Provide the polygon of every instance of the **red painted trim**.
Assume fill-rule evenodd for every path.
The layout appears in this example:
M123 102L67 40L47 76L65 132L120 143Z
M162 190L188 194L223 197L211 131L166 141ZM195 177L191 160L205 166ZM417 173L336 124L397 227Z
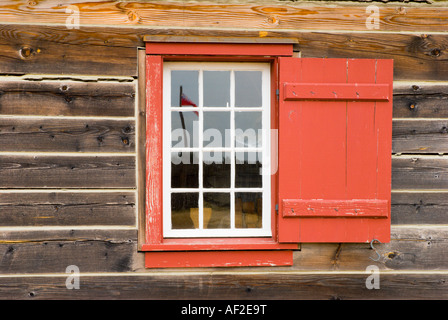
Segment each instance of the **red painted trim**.
M163 238L162 229L162 194L163 171L162 164L162 117L163 113L162 110L163 102L162 104L163 61L161 56L147 56L146 65L146 163L146 240L148 244L160 244Z
M389 93L389 84L355 83L284 83L285 89L284 100L290 101L297 100L349 100L360 101L364 100L373 101L389 101L390 98Z
M257 44L235 43L170 43L148 42L146 45L146 53L152 55L207 55L220 56L224 55L239 56L291 56L293 53L293 44Z
M298 248L297 244L280 244L272 238L191 238L185 239L182 238L178 239L163 239L163 242L159 244L146 244L142 246L142 251L156 251L167 250L171 251L194 250L280 250L289 249L293 250Z
M165 268L188 267L232 267L255 266L291 266L293 263L293 252L289 250L285 251L202 251L180 252L145 252L145 264L146 268Z
M214 250L283 250L288 249L293 250L298 248L297 244L278 244L277 239L277 215L275 211L275 206L278 202L277 192L278 172L273 173L271 181L272 186L271 195L271 206L272 238L204 238L164 239L162 231L162 176L158 174L162 172L162 91L163 61L180 59L186 61L216 61L223 61L242 61L241 57L235 56L219 56L215 57L199 56L187 56L189 57L147 55L147 181L147 224L146 228L147 238L147 243L142 245L141 251L149 251ZM250 56L247 61L262 61L271 62L271 128L278 129L278 104L275 92L278 86L277 71L278 66L276 57L258 56ZM273 149L273 156L277 157L277 151ZM156 198L160 201L159 205L155 204ZM157 132L161 134L153 134ZM157 216L156 212L160 212Z
M304 200L288 200L284 199L282 213L283 217L344 217L348 218L363 217L361 218L370 217L388 217L388 200L369 199L355 200Z

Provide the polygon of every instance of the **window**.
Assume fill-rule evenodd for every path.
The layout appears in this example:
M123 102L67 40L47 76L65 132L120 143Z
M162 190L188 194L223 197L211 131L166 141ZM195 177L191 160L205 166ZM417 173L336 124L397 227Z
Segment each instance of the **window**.
M270 65L266 63L225 63L169 62L164 64L163 81L163 140L168 142L164 144L163 155L163 197L164 201L163 222L163 237L236 237L271 236L270 213L270 97Z
M392 64L390 60L293 58L293 43L287 39L265 39L266 43L246 42L239 39L204 40L194 43L187 38L173 42L151 38L147 42L146 85L146 199L145 242L141 247L148 267L257 266L292 265L292 250L297 250L301 242L369 242L374 239L387 242L390 236L390 181L392 105Z

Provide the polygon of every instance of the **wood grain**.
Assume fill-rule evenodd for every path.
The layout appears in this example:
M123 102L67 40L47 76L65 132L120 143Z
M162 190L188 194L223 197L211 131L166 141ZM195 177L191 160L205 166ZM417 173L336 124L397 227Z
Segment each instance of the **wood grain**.
M395 153L423 154L444 154L448 153L448 119L446 120L441 120L411 121L409 120L393 121L393 129L392 152Z
M424 82L404 83L398 82L394 84L394 105L393 114L394 118L448 118L448 84L444 82L440 83L436 82Z
M260 29L271 29L342 30L349 30L368 31L366 21L370 14L366 10L366 5L353 5L349 6L302 3L298 2L270 1L260 4L231 2L233 3L214 3L198 1L181 2L177 1L166 1L162 3L158 1L141 2L137 1L122 2L108 1L92 1L82 0L65 2L62 6L57 0L40 1L39 4L33 2L6 0L0 7L1 20L7 23L20 23L24 21L43 24L48 23L67 25L70 21L71 14L65 12L69 5L74 6L79 13L81 27L91 24L109 26L165 26L186 28L191 27L206 27ZM386 31L411 31L428 32L432 30L447 31L446 17L448 9L444 7L418 6L412 7L380 6L379 25L379 30Z
M40 273L63 273L67 265L76 264L82 272L119 272L123 271L142 272L152 272L157 270L147 270L144 266L144 253L137 251L137 229L128 230L124 229L80 229L73 228L57 230L32 230L10 231L3 229L0 233L0 270L1 274ZM448 258L445 252L448 239L447 227L422 228L399 226L394 226L391 230L391 243L374 244L379 256L379 261L373 261L369 258L377 258L375 251L371 249L369 243L325 244L302 244L301 250L294 253L294 265L289 267L260 267L255 269L248 267L228 268L225 270L235 275L240 271L245 272L255 271L259 272L282 271L357 271L364 272L369 265L376 264L380 270L387 271L399 270L414 271L446 270L448 266ZM189 268L188 271L211 271L216 269L210 268ZM164 271L185 271L188 269L176 268Z
M0 155L0 188L135 188L135 158L128 156L65 156L45 155Z
M0 249L1 262L0 269L2 274L11 273L64 273L67 266L72 265L78 266L81 272L123 272L132 271L133 259L137 252L136 243L136 230L47 230L39 232L1 232Z
M218 30L211 28L206 30L182 29L147 28L121 27L107 28L83 26L79 29L69 29L51 26L33 26L32 31L28 25L16 25L12 26L3 24L0 28L0 53L0 74L24 74L32 72L45 74L67 75L71 74L137 76L137 47L145 46L142 38L146 35L155 35L233 37L274 37L295 38L299 42L296 49L301 51L302 57L363 58L394 59L394 80L448 80L448 61L444 58L448 45L448 35L441 34L433 35L429 33L420 35L395 33L354 33L306 32L291 30L276 31L271 29L265 30ZM28 58L23 58L20 53L21 47L29 47L31 52ZM96 55L90 59L91 51Z
M136 222L136 203L135 194L131 192L63 192L55 191L53 192L34 192L0 193L0 223L1 227L12 226L89 226L95 225L108 226L134 226Z
M83 276L81 271L80 290L67 290L65 283L68 275L56 276L4 277L0 279L0 296L16 300L115 300L138 299L158 300L146 304L152 309L173 316L180 314L181 306L188 306L188 300L241 300L237 304L246 304L244 300L261 300L260 304L266 304L266 313L274 317L283 312L302 306L297 300L388 300L443 300L448 298L445 273L421 274L380 273L380 290L367 290L366 281L370 274L363 271L358 273L348 274L334 272L325 274L278 273L252 274L188 274L176 275L164 274L156 275L152 274L136 276L123 274L119 276L97 275ZM228 302L213 302L212 306L221 306L224 311ZM268 300L281 300L272 305ZM209 305L204 302L201 306ZM174 302L169 300L179 300Z
M448 224L448 193L444 192L392 192L391 213L392 221L390 222L394 225L404 225L411 224L420 225L423 230L426 225L444 225Z
M0 81L0 114L5 115L30 115L53 116L100 116L129 117L134 115L135 84L131 83L84 81L66 81L62 80L56 81L37 81L15 80L8 81L4 79ZM53 71L50 67L47 71Z
M392 160L392 189L448 189L448 158L444 156L433 156L429 157L416 155L414 156L406 156L394 157Z
M96 119L92 120L86 119L48 119L44 118L38 119L16 118L2 118L0 120L0 151L75 152L118 152L127 153L135 151L135 123L131 120L108 120Z

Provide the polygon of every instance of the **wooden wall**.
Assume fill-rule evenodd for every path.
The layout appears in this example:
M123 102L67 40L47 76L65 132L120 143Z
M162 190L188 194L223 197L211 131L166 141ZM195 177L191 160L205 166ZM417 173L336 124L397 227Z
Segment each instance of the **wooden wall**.
M0 299L123 299L132 298L165 299L266 299L277 298L302 299L447 299L448 294L448 10L445 2L371 3L338 2L334 3L266 0L261 5L252 2L156 1L145 2L85 1L65 1L80 9L80 29L68 29L65 24L69 15L59 0L5 1L0 4L0 185ZM144 84L139 67L142 61L143 36L150 34L225 36L296 37L302 57L391 58L395 60L393 146L392 241L388 244L375 244L380 260L368 244L304 244L295 254L294 267L266 268L240 268L144 270L143 253L138 252L138 221L141 210L142 138L144 132L139 119L144 119ZM80 290L68 290L65 284L68 265L77 265L81 273ZM366 29L366 6L375 3L380 7L379 30ZM368 265L376 265L380 270L380 290L368 290L365 284Z

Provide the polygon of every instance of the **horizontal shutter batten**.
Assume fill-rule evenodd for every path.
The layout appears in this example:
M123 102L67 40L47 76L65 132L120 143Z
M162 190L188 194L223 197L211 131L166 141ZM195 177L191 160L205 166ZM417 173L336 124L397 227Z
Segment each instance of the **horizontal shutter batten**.
M373 199L339 200L331 200L313 199L309 200L295 199L283 199L283 206L282 215L285 217L327 217L331 218L336 217L354 218L359 217L363 218L367 217L372 218L387 218L388 214L388 201L386 200Z
M288 101L301 100L343 100L366 101L390 101L389 93L390 91L389 84L354 83L285 83L284 85L285 93L284 100Z

